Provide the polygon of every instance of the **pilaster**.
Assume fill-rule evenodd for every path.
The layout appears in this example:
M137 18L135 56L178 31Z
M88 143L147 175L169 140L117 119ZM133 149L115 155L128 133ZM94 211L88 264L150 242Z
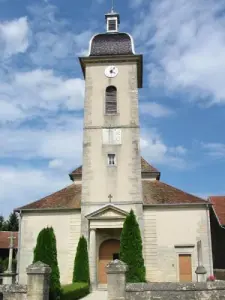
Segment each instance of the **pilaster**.
M96 247L96 229L90 229L90 237L89 248L90 266L90 279L92 288L94 291L97 287L97 264Z

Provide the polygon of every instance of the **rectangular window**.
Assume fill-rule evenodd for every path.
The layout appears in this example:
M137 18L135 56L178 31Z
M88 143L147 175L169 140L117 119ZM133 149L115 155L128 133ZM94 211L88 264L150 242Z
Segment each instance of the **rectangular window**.
M113 32L111 31L117 31L117 19L115 18L113 19L108 19L108 31L111 32L109 31Z
M115 154L108 154L108 165L111 166L115 166L116 164L116 158Z

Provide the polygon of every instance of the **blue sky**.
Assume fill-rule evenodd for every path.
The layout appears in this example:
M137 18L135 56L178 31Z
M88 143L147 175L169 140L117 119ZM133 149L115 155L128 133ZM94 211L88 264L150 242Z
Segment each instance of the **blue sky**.
M15 208L38 199L70 184L68 173L81 164L84 83L77 57L87 54L89 40L93 34L105 31L104 14L110 10L110 0L83 1L57 0L0 0L0 175L0 213L7 215ZM186 191L205 197L212 195L225 194L224 178L225 174L225 142L224 127L225 105L225 30L224 1L197 0L131 0L123 1L115 0L115 8L121 15L121 31L127 31L134 36L136 52L144 54L144 85L140 93L141 143L142 155L162 172L161 180Z

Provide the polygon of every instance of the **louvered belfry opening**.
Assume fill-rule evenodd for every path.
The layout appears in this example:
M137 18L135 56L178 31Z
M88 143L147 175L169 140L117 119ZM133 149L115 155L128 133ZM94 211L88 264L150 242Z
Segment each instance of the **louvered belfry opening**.
M106 114L116 114L117 112L117 90L115 86L108 86L106 89L106 100L105 98L106 104L105 102L106 107L105 108Z
M116 19L109 19L108 22L108 31L116 31L117 29L117 23Z

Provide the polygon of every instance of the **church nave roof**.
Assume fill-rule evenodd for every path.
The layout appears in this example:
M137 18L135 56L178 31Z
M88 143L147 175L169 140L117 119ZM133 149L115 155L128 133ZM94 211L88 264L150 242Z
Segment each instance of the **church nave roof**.
M167 205L190 204L208 204L208 202L198 197L185 192L158 180L142 180L143 204L144 206L155 205ZM69 186L38 201L36 201L20 208L16 209L16 211L22 210L49 209L80 209L81 205L81 191L82 187L81 184L74 184L74 183Z

